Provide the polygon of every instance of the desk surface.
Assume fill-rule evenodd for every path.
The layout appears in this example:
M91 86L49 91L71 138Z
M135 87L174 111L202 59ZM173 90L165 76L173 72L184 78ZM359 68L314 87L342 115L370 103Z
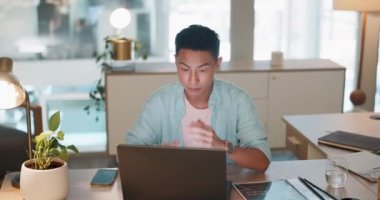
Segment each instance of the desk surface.
M376 199L376 193L374 193L368 188L351 175L349 175L347 182L344 188L340 189L334 189L327 186L324 174L324 166L325 160L307 160L303 161L288 161L272 162L265 174L246 169L243 169L234 165L229 165L227 168L227 179L236 182L245 182L264 181L275 180L285 178L294 178L300 176L306 178L331 194L338 198L348 197L352 197L369 200L372 199ZM119 177L112 187L91 187L90 182L97 169L81 169L79 170L70 170L70 191L67 199L93 199L97 200L110 199L122 199L121 187ZM0 190L0 199L21 199L20 190L10 187L10 177L9 173L5 178L2 186ZM231 194L231 199L241 199L239 195L233 190Z
M283 119L287 127L287 131L292 130L296 132L313 148L325 155L323 156L329 155L346 154L352 152L349 151L324 145L322 144L318 144L318 138L328 134L329 133L334 131L339 130L350 132L357 133L364 135L376 137L380 137L379 133L380 127L380 120L373 120L369 116L380 113L364 112L360 113L342 113L326 114L306 115L302 115L284 116ZM378 191L377 184L372 184L365 180L361 178L356 176L357 179L372 190L375 194Z

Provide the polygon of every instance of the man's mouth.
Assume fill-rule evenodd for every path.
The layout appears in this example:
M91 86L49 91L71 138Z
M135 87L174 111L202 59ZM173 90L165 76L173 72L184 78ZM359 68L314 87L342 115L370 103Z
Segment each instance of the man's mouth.
M200 91L201 88L188 88L188 91L192 92L196 92Z

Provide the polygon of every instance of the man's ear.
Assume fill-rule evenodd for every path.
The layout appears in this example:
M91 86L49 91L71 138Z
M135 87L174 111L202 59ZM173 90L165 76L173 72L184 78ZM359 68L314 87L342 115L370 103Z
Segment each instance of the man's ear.
M223 58L222 60L222 57L219 57L216 62L216 67L217 65L216 70L220 70Z
M174 54L174 59L176 63L177 60L177 54Z

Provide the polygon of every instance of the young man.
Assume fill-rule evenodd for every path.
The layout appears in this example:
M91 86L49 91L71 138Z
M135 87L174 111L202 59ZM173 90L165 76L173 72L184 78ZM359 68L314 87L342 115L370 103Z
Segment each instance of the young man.
M219 55L219 46L220 42L217 34L212 30L206 27L198 25L192 25L177 34L175 41L176 49L175 62L180 83L175 83L165 86L157 91L150 97L133 128L126 136L127 144L152 145L168 145L184 147L195 147L225 149L228 153L228 158L242 167L253 169L263 172L267 169L270 161L270 152L266 136L256 114L256 110L249 95L244 91L229 83L214 79L214 75L221 65L222 59Z

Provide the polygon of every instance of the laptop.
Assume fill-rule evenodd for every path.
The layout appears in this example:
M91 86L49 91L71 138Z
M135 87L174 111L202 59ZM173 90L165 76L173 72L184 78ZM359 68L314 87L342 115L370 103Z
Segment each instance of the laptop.
M230 185L226 180L226 153L222 150L209 149L187 148L152 146L136 146L124 144L117 145L118 165L123 195L123 199L132 200L152 200L150 199L158 200L163 199L167 200L178 199L184 200L221 199L229 199L229 191Z

